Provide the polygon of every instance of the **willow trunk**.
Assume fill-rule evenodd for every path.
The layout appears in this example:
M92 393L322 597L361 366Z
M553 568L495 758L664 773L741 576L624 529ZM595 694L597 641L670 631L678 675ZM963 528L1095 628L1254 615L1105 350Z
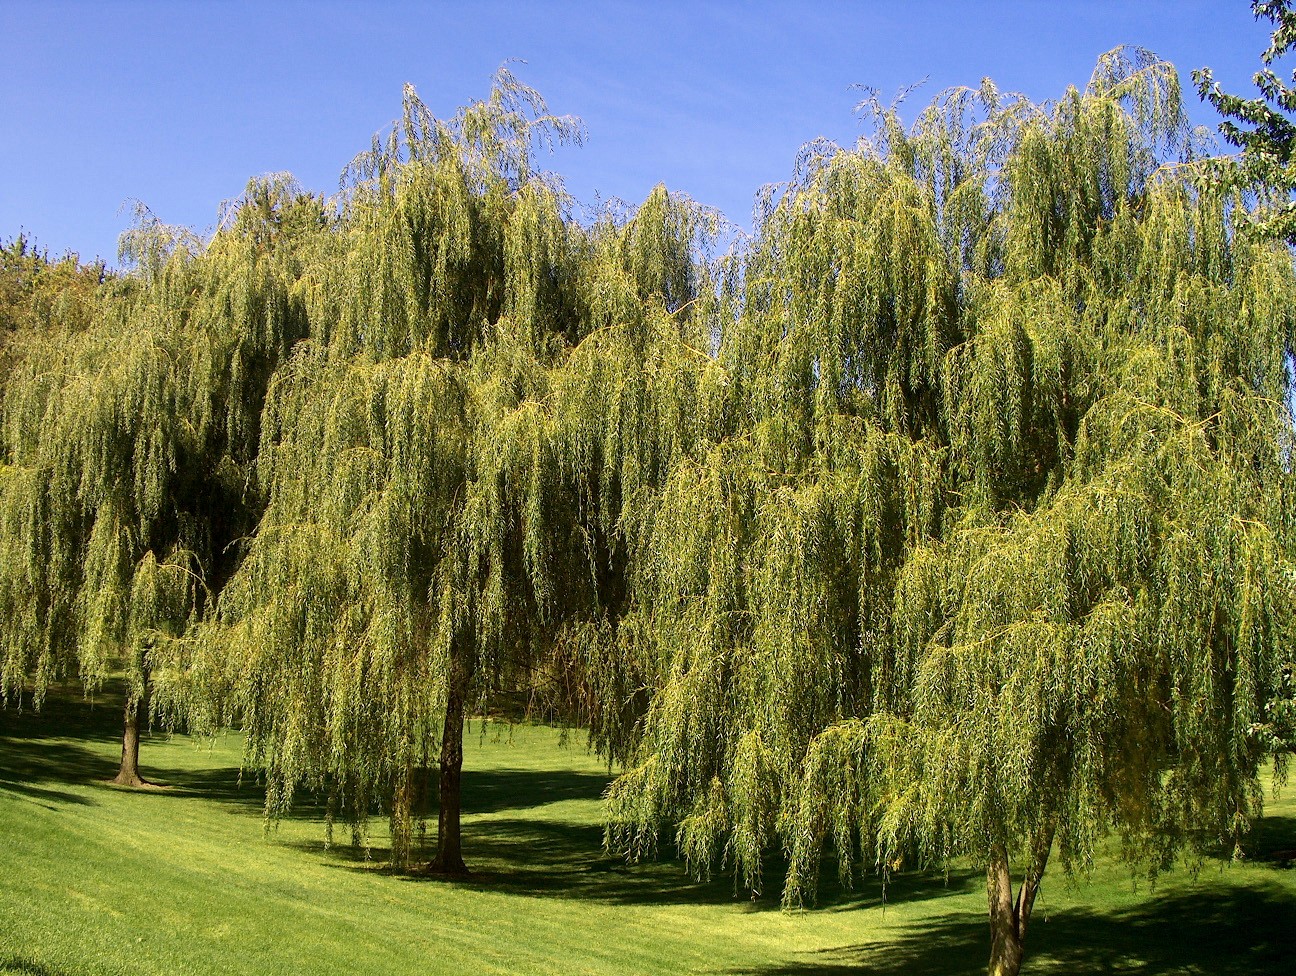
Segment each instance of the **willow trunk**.
M140 716L147 713L148 680L146 675L143 685L144 690L137 699L128 692L125 705L122 749L118 773L112 782L118 785L130 787L141 787L149 784L144 780L139 771Z
M431 870L443 874L463 876L469 873L462 856L461 811L463 748L463 732L465 716L465 703L472 671L471 665L461 652L452 657L447 691L441 753L438 812L438 851Z
M1023 962L1027 930L1051 848L1054 830L1050 827L1037 833L1033 841L1030 864L1014 897L1007 850L1003 845L994 845L987 868L987 892L991 937L991 951L988 968L989 976L1018 976Z

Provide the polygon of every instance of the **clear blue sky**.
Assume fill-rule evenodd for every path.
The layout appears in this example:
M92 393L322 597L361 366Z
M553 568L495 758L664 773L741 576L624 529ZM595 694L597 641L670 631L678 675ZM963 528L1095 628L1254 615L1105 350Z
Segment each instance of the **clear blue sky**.
M184 0L75 2L0 0L0 239L24 230L49 250L115 259L117 234L129 223L124 201L142 199L164 221L208 229L221 201L236 196L252 175L288 169L310 189L332 191L342 168L400 109L402 83L411 82L438 116L487 93L495 68L508 59L524 59L514 73L545 96L552 111L580 116L589 130L585 147L560 150L549 162L580 201L614 195L637 203L657 181L719 208L745 227L759 186L788 178L797 147L819 135L850 143L858 133L853 85L872 85L886 96L925 77L928 81L907 103L909 116L943 88L991 77L1002 87L1045 100L1086 82L1098 54L1124 42L1144 46L1178 65L1187 88L1189 70L1208 64L1231 91L1247 91L1269 33L1253 20L1246 0L1002 0L998 2L638 3L298 3ZM1196 121L1213 124L1213 116L1191 94Z

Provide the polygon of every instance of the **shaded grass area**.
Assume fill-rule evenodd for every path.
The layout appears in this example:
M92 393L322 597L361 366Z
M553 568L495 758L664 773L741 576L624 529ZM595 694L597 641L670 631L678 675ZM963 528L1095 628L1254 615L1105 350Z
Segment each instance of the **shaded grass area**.
M1068 973L1165 973L1234 976L1257 973L1289 973L1293 971L1293 895L1290 887L1262 883L1222 894L1212 891L1184 891L1152 898L1138 907L1108 913L1079 907L1055 915L1032 934L1026 968L1028 972ZM763 966L754 971L771 976L864 976L871 973L907 973L916 976L971 976L985 972L984 956L988 956L985 923L978 917L949 916L934 919L921 930L911 930L886 940L821 950L800 961Z
M270 830L262 819L263 793L251 776L238 776L242 742L236 735L208 743L153 736L141 748L144 774L169 789L139 793L109 786L119 751L120 707L110 694L92 706L74 691L49 697L43 712L0 710L0 972L52 976L129 973L571 973L954 974L983 972L988 948L983 879L973 870L900 874L885 892L869 877L854 892L842 890L827 871L818 910L785 914L777 908L782 865L774 858L767 864L767 893L755 900L734 891L731 878L695 881L674 861L631 866L601 851L601 795L610 779L605 768L581 749L559 748L560 734L548 728L488 726L466 736L465 853L474 875L457 881L387 872L385 824L375 820L366 847L325 846L321 807L308 801ZM1089 884L1048 879L1028 944L1028 973L1287 973L1296 969L1288 944L1296 907L1296 874L1285 855L1296 849L1296 804L1284 797L1250 836L1246 862L1165 875L1155 890L1135 889L1125 868L1100 862Z

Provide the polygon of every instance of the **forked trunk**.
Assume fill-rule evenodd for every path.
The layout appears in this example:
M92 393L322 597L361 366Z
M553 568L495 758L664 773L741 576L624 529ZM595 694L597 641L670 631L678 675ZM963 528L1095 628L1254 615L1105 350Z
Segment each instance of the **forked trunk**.
M994 845L987 869L987 891L991 938L991 951L988 969L990 976L1018 976L1023 962L1027 929L1051 848L1054 830L1051 826L1039 832L1032 846L1031 862L1015 897L1006 849L1001 845Z
M122 749L119 770L112 782L118 785L130 787L139 787L150 785L140 776L139 767L140 714L147 711L147 680L144 693L139 700L132 700L128 693L125 709L125 717Z
M994 858L987 869L987 892L988 896L991 934L991 951L988 969L990 976L1018 976L1024 956L1024 934L1012 895L1012 885L1006 859Z
M462 876L469 873L462 856L461 819L461 786L463 759L463 737L465 702L472 669L458 654L451 661L447 692L440 765L438 828L438 853L430 868L437 873Z

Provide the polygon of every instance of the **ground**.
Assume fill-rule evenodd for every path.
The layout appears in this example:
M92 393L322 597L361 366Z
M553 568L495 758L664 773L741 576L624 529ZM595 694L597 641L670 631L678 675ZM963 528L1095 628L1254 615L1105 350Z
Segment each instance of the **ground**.
M754 902L725 876L698 884L674 861L630 867L601 850L601 798L608 772L574 734L566 747L553 728L474 724L465 744L465 854L475 875L463 882L395 876L383 870L385 834L376 822L369 861L340 827L336 845L325 850L320 808L308 804L269 833L263 827L261 794L249 777L239 786L240 739L234 735L211 742L147 736L140 754L145 774L171 788L148 793L108 786L119 756L120 702L109 693L92 705L70 689L51 695L43 712L0 710L0 971L46 976L228 974L574 973L948 974L983 973L988 950L983 879L970 870L903 874L885 891L870 877L853 893L830 887L812 912L780 912L776 887ZM1258 974L1291 972L1290 925L1296 914L1296 872L1282 856L1296 847L1296 791L1287 790L1252 834L1246 862L1207 861L1196 873L1178 869L1148 887L1115 862L1099 861L1089 882L1047 878L1028 943L1027 973Z

